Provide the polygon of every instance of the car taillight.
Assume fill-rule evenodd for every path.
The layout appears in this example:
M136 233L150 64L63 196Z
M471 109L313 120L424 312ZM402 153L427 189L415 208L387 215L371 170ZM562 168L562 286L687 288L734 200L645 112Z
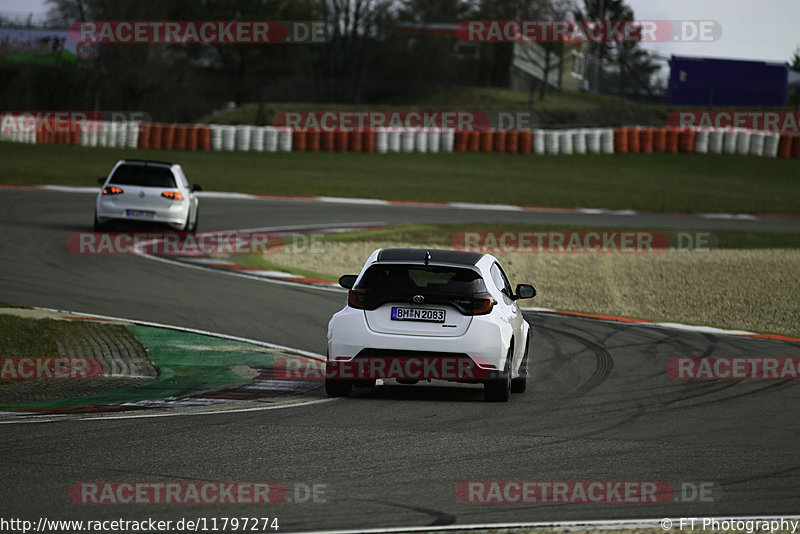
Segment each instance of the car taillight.
M161 196L167 198L177 201L182 201L183 197L181 193L180 192L167 191L163 192L162 192Z
M496 303L495 299L484 297L472 297L470 307L473 315L482 315L490 313Z
M121 194L123 193L123 189L119 187L113 186L107 186L103 189L102 194L105 195L114 195Z
M359 309L366 309L367 292L363 290L355 290L351 289L348 293L348 303L351 307Z

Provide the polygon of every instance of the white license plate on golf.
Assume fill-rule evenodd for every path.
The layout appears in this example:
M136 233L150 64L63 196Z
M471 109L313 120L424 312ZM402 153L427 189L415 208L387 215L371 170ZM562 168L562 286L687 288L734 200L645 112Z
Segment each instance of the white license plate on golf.
M445 310L441 309L426 309L416 308L392 307L391 316L391 320L399 320L418 321L442 323L445 321Z
M152 218L156 215L154 211L134 210L126 210L126 215L129 217L133 217Z

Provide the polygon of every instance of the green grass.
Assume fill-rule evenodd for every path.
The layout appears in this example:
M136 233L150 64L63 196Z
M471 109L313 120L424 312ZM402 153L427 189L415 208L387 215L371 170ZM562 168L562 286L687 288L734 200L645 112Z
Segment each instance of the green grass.
M43 358L59 356L56 342L85 337L88 329L98 328L96 324L88 324L78 321L66 321L50 319L37 319L4 314L0 314L0 357L20 357ZM103 328L114 329L124 329L118 325L102 325ZM0 307L22 308L21 306L1 304Z
M420 109L419 106L387 105L367 105L357 106L349 104L325 104L303 103L270 103L265 105L264 109L267 124L271 124L275 114L279 112L320 110L337 110L346 111L357 110L361 111L374 110L407 110ZM219 111L200 118L194 122L200 124L255 124L258 110L258 103L247 103L235 108Z
M452 87L447 91L440 89L424 95L416 95L397 102L418 109L431 109L437 106L442 107L447 103L450 108L492 110L527 110L529 106L529 92L525 90L514 90L495 87L473 86ZM566 90L560 91L548 90L543 101L539 99L539 92L535 92L533 106L534 110L553 111L615 111L620 110L621 102L619 95ZM624 109L630 111L650 111L663 114L680 109L696 109L696 106L669 106L665 103L654 103L624 98ZM764 108L749 105L747 109L776 109L773 107ZM780 109L793 110L793 104L789 104ZM732 110L737 108L716 107L720 110Z
M523 91L489 87L452 87L446 95L444 90L432 92L419 99L421 107L443 105L446 99L450 106L465 109L471 107L484 110L528 110L530 98L528 90ZM620 105L620 96L576 91L548 91L543 100L539 100L538 90L534 93L533 110L569 110L574 111L597 110L617 110ZM657 109L666 112L667 106L640 102L625 99L626 109Z
M694 111L696 106L669 106L665 103L655 103L626 99L622 102L618 95L573 91L548 91L542 101L536 91L531 105L529 92L493 87L468 87L458 86L447 89L438 89L422 94L400 95L390 98L383 104L312 103L308 102L264 102L264 115L267 124L271 124L275 114L279 112L315 110L354 110L363 111L384 110L470 110L493 111L505 110L532 111L539 114L544 124L585 124L593 121L593 112L597 112L606 119L624 109L624 113L634 113L639 121L649 118L652 125L664 125L669 112L685 109ZM259 104L252 102L204 116L193 122L212 124L256 124ZM775 109L775 107L763 108L754 105L750 110ZM734 108L717 107L716 110L734 110ZM794 110L791 104L779 109Z
M57 346L55 340L67 336L74 335L73 329L83 326L79 324L47 319L38 320L7 315L0 315L0 357L21 357L42 358L58 356Z
M409 154L206 152L184 152L142 149L93 148L64 145L33 145L0 142L0 184L51 184L96 186L96 177L106 175L117 160L128 156L181 162L191 180L209 190L281 195L319 195L417 201L453 201L563 207L624 208L660 212L800 213L797 177L800 173L800 160L727 155L647 154L547 156L470 153L454 154Z
M388 104L363 104L358 106L344 103L313 103L305 102L265 103L264 108L267 123L271 123L272 118L277 112L315 110L452 110L456 109L489 111L496 110L530 110L529 92L487 87L452 87L449 91L439 90L406 98L398 98ZM544 100L540 100L536 91L533 103L532 111L614 111L620 108L620 96L571 91L549 91ZM259 103L247 103L235 108L221 111L203 117L194 122L214 124L255 124ZM625 109L631 111L650 111L665 117L669 111L666 105L637 102L625 99Z

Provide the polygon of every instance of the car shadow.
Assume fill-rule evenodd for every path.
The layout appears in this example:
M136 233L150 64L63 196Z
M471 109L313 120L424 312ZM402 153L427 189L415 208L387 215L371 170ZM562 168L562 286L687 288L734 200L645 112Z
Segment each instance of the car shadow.
M407 400L453 402L484 402L483 385L467 385L463 384L443 385L423 383L411 385L406 385L394 383L389 383L384 385L368 388L354 388L350 396L362 399L387 400Z
M105 224L101 232L140 232L144 231L149 232L166 232L181 233L165 223L161 223L142 221L114 221ZM88 228L92 230L91 224Z

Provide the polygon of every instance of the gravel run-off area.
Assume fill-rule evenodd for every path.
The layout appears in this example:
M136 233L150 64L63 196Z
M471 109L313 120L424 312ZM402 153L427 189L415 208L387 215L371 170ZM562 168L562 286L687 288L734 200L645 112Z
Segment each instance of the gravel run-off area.
M756 250L712 250L704 252L671 251L643 254L619 253L582 254L560 253L530 253L496 254L514 284L523 282L534 283L539 295L523 305L589 313L615 315L661 321L669 321L800 337L800 249L761 249ZM377 248L402 247L425 248L417 244L375 241L371 242L326 242L314 252L299 253L281 252L266 255L267 260L283 266L327 274L334 280L342 274L357 274L371 252Z

